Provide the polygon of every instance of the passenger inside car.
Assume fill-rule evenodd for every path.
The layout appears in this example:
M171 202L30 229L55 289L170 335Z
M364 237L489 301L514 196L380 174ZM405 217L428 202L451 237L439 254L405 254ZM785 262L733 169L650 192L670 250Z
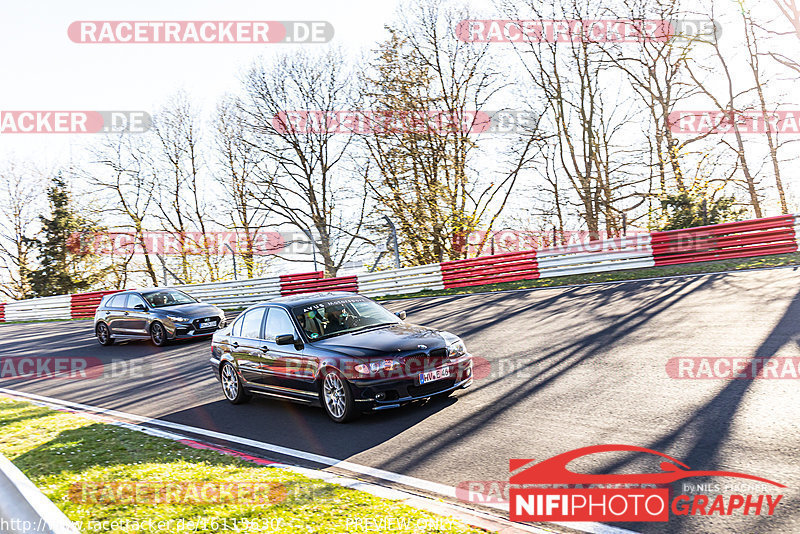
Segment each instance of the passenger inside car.
M319 311L315 310L311 310L303 314L303 319L300 321L309 337L314 338L325 335L325 322Z

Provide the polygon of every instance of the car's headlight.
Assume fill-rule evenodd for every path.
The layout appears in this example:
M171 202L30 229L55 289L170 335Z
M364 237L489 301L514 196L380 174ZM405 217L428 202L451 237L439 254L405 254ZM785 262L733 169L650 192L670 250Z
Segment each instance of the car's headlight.
M388 371L393 370L399 367L399 363L393 360L385 359L386 360L375 362L371 362L368 364L358 364L353 367L359 373L364 375L373 374L383 371Z
M365 375L370 374L370 366L366 364L358 364L354 366L354 368L358 373L363 374Z
M448 352L451 357L459 357L463 356L467 354L467 350L464 342L460 339L453 343L448 346Z
M460 357L467 354L467 350L464 342L457 336L448 332L440 332L440 334L447 344L448 354L451 357Z
M168 315L167 318L168 319L174 322L184 322L188 321L188 318L180 316L172 316Z

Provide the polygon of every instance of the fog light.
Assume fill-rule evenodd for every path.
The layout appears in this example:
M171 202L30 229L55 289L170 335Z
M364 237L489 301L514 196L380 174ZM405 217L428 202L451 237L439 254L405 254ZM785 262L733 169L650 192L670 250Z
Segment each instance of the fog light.
M376 394L375 398L377 401L381 401L385 399L386 395L386 393L385 392L381 392Z

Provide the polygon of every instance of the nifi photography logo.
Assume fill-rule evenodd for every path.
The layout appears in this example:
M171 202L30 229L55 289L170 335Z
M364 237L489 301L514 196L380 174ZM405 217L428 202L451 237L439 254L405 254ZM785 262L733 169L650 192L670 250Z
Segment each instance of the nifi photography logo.
M597 445L573 450L537 463L532 460L510 459L509 500L511 521L536 521L663 522L669 521L671 511L676 516L686 515L723 516L739 515L772 516L783 494L736 492L736 488L749 490L758 486L784 488L782 484L763 478L739 472L694 470L678 460L660 452L645 448L627 445ZM575 460L593 453L630 452L656 455L660 461L660 472L637 474L579 474L568 469L566 465ZM746 485L725 487L735 492L714 494L686 494L686 483L678 495L670 496L670 484L690 477L732 477L752 481ZM719 485L707 485L721 490Z

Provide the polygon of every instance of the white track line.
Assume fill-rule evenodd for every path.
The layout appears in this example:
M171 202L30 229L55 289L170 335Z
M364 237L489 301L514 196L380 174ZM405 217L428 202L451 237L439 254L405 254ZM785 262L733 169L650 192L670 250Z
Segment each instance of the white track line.
M402 485L457 500L456 488L450 486L354 463L325 456L233 435L110 409L73 402L5 388L0 388L1 393L30 399L87 412L98 413L139 423L153 425L238 444L290 457L297 458ZM593 534L636 534L632 531L599 523L587 522L553 522L553 524ZM507 512L506 506L502 504L487 504L492 508ZM514 524L520 527L527 526L522 524Z

